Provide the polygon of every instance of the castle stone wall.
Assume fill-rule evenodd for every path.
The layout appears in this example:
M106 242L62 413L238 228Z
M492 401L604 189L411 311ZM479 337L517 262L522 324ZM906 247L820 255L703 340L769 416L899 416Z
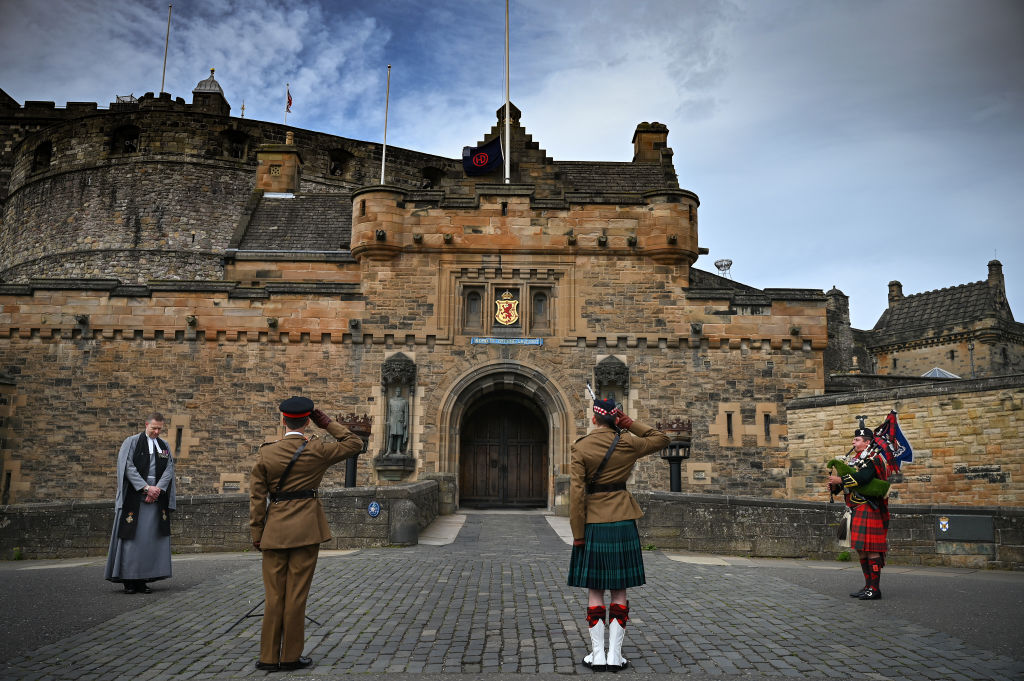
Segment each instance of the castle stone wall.
M1019 375L979 379L798 399L787 404L790 437L789 448L793 498L823 501L829 499L823 483L826 460L849 451L857 415L868 415L867 425L877 427L892 408L897 410L900 425L913 449L914 461L904 465L898 477L894 478L890 496L893 508L903 504L947 504L977 506L1024 506L1024 376Z
M833 560L850 550L839 545L836 534L843 508L843 504L655 492L640 492L636 497L646 515L638 521L641 543L662 548L730 555L807 558ZM943 505L894 505L891 510L887 563L983 569L992 568L1020 570L1024 567L1024 512L1020 508ZM954 525L968 517L981 524L990 523L991 536L980 536L953 541L943 536L939 522L942 517Z
M666 307L658 299L647 302L650 322L636 334L608 337L586 331L582 318L601 285L562 292L567 318L555 321L555 328L578 326L579 334L548 335L541 346L472 345L470 335L439 323L440 313L430 307L439 272L411 259L363 278L363 286L293 283L246 289L225 283L119 286L114 282L12 286L0 288L0 370L11 378L14 409L5 426L1 480L10 473L4 492L12 503L64 499L101 499L113 494L113 460L121 440L141 429L145 411L160 410L168 419L168 437L178 459L179 483L183 495L245 491L257 444L280 435L276 406L284 395L307 394L331 414L366 413L379 425L385 422L380 365L399 350L417 363L417 382L410 442L419 473L457 473L458 462L448 460L439 428L445 401L462 376L479 367L504 363L526 367L545 377L565 399L570 421L566 442L587 430L585 383L594 380L594 367L609 354L621 358L632 373L625 408L648 424L680 417L693 419L695 436L691 464L702 474L687 477L687 490L784 496L785 401L822 390L821 351L813 348L824 342L824 302L786 303L777 313L809 318L818 313L820 328L803 344L780 338L738 340L750 317L714 315L719 328L712 337L682 338L661 332L686 326L677 321L661 325L653 317L705 319L710 301ZM637 468L636 486L667 489L667 465L653 457ZM383 446L382 427L375 427L368 453L359 458L358 483L377 482L370 460ZM567 473L568 447L551 441L551 476ZM643 286L644 271L625 267L615 287ZM342 485L344 470L329 473L326 487ZM55 414L72 426L54 427Z

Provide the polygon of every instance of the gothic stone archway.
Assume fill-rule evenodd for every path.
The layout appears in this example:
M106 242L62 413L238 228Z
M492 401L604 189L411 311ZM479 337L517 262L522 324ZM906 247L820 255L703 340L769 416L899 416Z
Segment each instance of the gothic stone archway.
M553 486L554 476L568 471L569 439L573 431L566 400L561 391L541 370L521 362L505 360L473 369L457 379L442 401L440 418L442 439L439 470L453 472L459 482L458 496L460 505L466 492L471 493L466 502L479 505L550 506L554 499ZM538 480L524 479L512 469L526 467L538 474ZM512 434L512 446L498 444L501 438Z

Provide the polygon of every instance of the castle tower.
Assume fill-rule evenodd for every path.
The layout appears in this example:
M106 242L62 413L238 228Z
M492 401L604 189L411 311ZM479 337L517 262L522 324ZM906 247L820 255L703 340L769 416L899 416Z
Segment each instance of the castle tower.
M210 77L199 82L193 92L193 109L207 113L226 116L230 115L230 106L225 97L221 87L214 77L215 68L210 68Z

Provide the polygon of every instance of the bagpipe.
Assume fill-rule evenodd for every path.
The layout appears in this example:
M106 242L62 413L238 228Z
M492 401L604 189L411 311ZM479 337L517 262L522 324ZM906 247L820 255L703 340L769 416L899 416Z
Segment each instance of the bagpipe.
M890 471L899 471L903 463L913 461L912 448L899 427L896 410L891 410L881 425L874 429L867 453L861 460L867 463L880 459L881 465L886 468L887 476ZM891 485L888 480L875 477L863 486L858 486L854 491L862 496L878 498L887 496ZM855 474L859 469L846 462L843 458L831 458L826 465L829 469L834 469L838 477ZM859 417L863 426L864 417ZM847 456L853 451L852 447Z
M888 494L891 484L886 480L875 477L864 485L860 485L853 490L865 497L883 497ZM827 468L835 470L838 477L842 477L846 475L852 475L858 472L857 468L846 463L843 459L833 458L827 462Z

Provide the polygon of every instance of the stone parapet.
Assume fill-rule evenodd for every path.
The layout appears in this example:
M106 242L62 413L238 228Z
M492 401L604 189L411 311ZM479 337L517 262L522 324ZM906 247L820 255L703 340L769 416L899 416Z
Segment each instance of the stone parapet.
M845 506L841 503L830 503L658 492L639 492L634 494L646 515L638 521L641 543L659 548L756 557L783 557L831 560L850 550L840 546L836 538L837 528ZM1024 509L1007 507L969 507L949 505L915 505L891 504L888 562L896 564L1024 570ZM992 535L950 541L942 535L940 519L972 517L991 527Z
M885 389L797 398L787 404L790 434L791 493L794 498L826 500L823 484L824 461L848 451L858 415L867 415L868 426L878 426L892 408L897 411L901 428L913 448L914 461L904 465L894 478L890 496L901 503L1024 506L1024 374L969 380L955 380Z
M439 506L439 485L435 480L387 487L357 487L322 491L320 497L333 538L321 546L326 549L362 548L416 544L418 533L437 517ZM36 559L105 555L108 549L113 521L113 502L109 501L32 504L0 506L0 559L11 559L16 549L23 558ZM252 550L249 527L249 497L243 494L178 496L176 512L172 516L172 550L177 553L195 553ZM371 516L368 510L372 501L379 505L379 515Z

